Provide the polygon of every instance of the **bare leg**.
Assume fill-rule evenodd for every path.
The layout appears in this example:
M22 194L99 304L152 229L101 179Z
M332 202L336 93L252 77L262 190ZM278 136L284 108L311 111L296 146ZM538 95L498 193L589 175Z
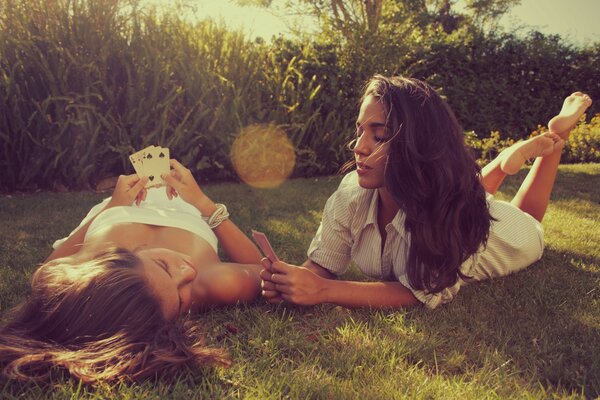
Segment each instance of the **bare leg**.
M503 172L500 166L502 159L500 155L482 168L481 177L481 182L486 192L493 195L495 194L507 175L505 172Z
M544 133L544 134L516 143L503 151L499 156L502 159L500 165L503 172L510 175L516 174L521 168L527 160L546 156L555 152L555 150L561 150L564 145L564 140L558 135L554 133Z
M511 203L531 215L539 221L542 221L544 215L549 202L551 193L553 188L561 155L562 146L555 146L555 150L550 154L537 158L521 186ZM567 98L560 113L551 120L549 125L563 140L567 139L570 131L584 111L591 105L591 100L587 95L577 92Z
M495 194L498 189L501 185L506 175L513 175L517 173L528 159L545 156L553 153L555 149L563 147L564 141L557 135L553 133L545 133L545 134L523 141L517 143L504 150L493 160L482 169L482 176L481 180L482 184L488 193Z

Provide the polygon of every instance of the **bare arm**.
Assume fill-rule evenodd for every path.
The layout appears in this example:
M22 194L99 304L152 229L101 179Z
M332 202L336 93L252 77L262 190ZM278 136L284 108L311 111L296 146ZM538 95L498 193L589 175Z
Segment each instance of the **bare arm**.
M251 240L228 218L215 228L214 231L223 249L231 260L236 263L249 264L259 264L261 257L260 252ZM196 199L192 203L203 215L210 216L216 209L216 204L207 196L203 194Z
M398 308L406 306L417 305L421 303L408 288L398 282L362 282L335 280L335 276L331 272L308 259L301 267L280 262L265 266L268 260L263 259L263 264L266 268L261 272L263 295L269 302L277 302L282 300L301 305L313 305L323 303L331 303L351 308L363 307L384 308Z
M238 302L249 302L258 298L260 291L260 280L259 273L261 269L260 265L252 264L218 263L198 271L197 282L202 285L206 293L205 301L202 308L235 304Z
M329 280L323 287L322 293L319 299L321 303L332 303L351 308L362 307L385 308L397 308L418 305L420 302L409 289L398 282L361 282L334 280ZM294 302L293 296L290 301Z
M120 175L112 195L111 199L103 209L86 223L50 254L45 261L46 262L59 258L73 255L79 252L84 241L88 228L98 215L109 208L117 206L130 205L135 201L138 205L145 196L146 192L144 186L147 181L147 177L139 178L136 174L130 175Z
M190 170L186 168L176 160L171 159L170 164L172 168L170 175L163 176L168 185L167 190L168 197L179 195L182 199L196 208L205 216L209 216L217 209L216 205L202 190L194 178ZM231 260L237 263L250 264L256 264L260 263L261 256L259 250L247 236L230 220L225 220L217 227L214 230L219 242Z

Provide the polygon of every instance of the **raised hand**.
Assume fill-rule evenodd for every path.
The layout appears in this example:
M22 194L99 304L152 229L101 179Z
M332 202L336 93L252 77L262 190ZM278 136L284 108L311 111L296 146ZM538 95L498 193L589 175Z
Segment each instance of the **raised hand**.
M135 204L139 206L140 203L145 200L147 192L144 187L149 179L145 176L140 179L137 174L132 174L130 175L121 175L118 179L110 201L107 205L107 207L126 206L130 206L135 200Z
M167 182L167 195L171 200L173 197L180 196L185 201L192 204L199 199L205 196L189 169L184 166L178 161L172 158L170 161L171 170L169 175L163 175L162 178Z

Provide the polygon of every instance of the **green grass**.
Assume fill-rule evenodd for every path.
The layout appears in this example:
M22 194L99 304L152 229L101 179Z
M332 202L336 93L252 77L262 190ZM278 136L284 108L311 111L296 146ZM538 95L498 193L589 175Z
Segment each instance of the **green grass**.
M209 344L229 349L235 363L228 369L204 369L184 372L176 382L150 381L134 385L103 386L93 390L69 381L57 381L49 388L0 382L0 398L179 398L356 398L367 399L412 398L589 398L600 396L600 164L561 166L552 202L545 219L546 250L542 259L524 271L502 279L464 287L455 301L434 311L418 308L396 311L348 310L330 305L306 308L273 306L260 302L251 306L232 307L197 316L198 323L205 329ZM90 193L37 193L0 196L0 308L3 312L26 296L30 274L49 252L53 240L69 232L102 195ZM207 186L205 191L229 207L233 218L246 232L253 228L265 231L282 258L298 263L304 260L305 251L317 227L324 203L339 181L339 177L292 180L275 190L259 190L231 183ZM499 197L508 198L516 191L525 172L507 180ZM362 278L353 270L351 277Z

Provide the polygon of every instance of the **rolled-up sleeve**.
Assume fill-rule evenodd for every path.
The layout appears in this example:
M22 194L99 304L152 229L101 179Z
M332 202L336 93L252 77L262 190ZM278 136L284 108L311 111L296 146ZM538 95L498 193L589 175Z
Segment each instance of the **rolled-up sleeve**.
M416 298L428 308L433 309L442 304L448 303L453 300L453 299L460 289L461 286L464 282L460 279L452 286L446 288L439 292L432 294L426 291L413 289L408 282L408 275L403 274L398 277L398 281L412 292Z
M349 201L347 194L343 191L338 189L328 200L324 209L321 223L316 234L311 243L307 253L309 259L314 262L333 273L339 275L345 272L348 268L351 256L352 240L350 227L351 213Z
M439 292L432 294L425 290L417 290L411 287L405 270L400 274L398 276L398 281L413 292L414 296L428 308L433 309L440 305L448 303L452 301L463 286L467 285L472 279L468 279L466 281L459 277L455 284L446 288ZM468 277L472 277L473 266L478 263L479 256L479 252L469 257L460 267L462 273Z

